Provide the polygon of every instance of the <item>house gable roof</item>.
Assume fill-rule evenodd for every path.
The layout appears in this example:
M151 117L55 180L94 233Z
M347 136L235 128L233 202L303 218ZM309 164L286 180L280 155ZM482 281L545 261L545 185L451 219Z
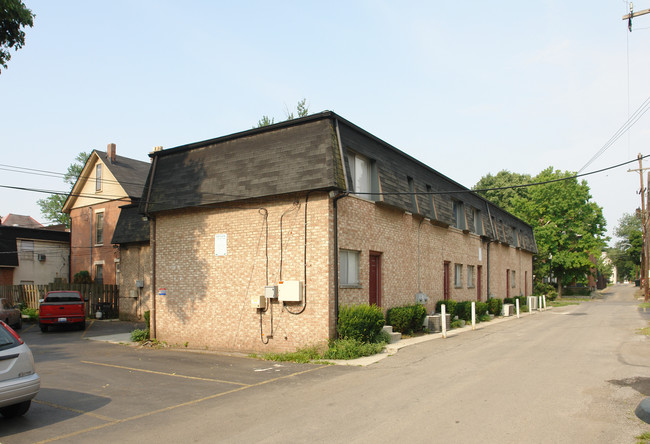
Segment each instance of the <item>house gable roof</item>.
M110 161L106 152L93 150L89 157L63 206L63 212L69 213L71 209L78 205L83 206L96 202L116 200L124 200L128 202L141 196L143 187L149 170L150 163L137 160L117 155L114 162ZM94 193L94 186L90 185L95 179L95 168L98 163L102 164L107 171L102 179L105 189L103 193Z
M1 218L0 225L13 226L23 227L28 228L41 228L44 226L30 216L19 215L11 213Z

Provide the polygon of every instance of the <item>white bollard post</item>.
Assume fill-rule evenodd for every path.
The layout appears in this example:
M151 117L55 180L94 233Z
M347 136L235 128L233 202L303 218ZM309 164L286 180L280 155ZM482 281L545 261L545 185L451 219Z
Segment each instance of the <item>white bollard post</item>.
M543 295L543 304L545 311L547 307L546 302L546 297L547 296Z
M445 338L447 337L446 330L446 305L442 303L441 308L441 321L442 337Z
M516 301L516 314L517 318L520 318L520 313L519 300L518 298L514 301Z
M539 296L538 305L538 309L541 313L542 309L542 298L543 297Z
M529 296L528 299L528 310L529 314L533 314L534 312L534 310L532 308L532 301L534 298L533 296Z
M476 328L476 303L474 302L471 303L472 317L472 330L475 330Z

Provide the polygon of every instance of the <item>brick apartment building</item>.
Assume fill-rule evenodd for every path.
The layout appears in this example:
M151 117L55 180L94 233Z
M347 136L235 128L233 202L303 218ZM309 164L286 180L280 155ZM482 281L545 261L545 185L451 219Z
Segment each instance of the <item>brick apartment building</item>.
M283 351L326 341L334 336L338 306L371 302L385 308L422 301L430 313L440 299L486 300L489 294L499 298L532 294L532 259L536 246L531 227L462 186L330 111L236 134L152 153L152 164L139 208L150 220L152 289L156 289L152 317L157 338L171 343L230 350ZM264 294L273 295L265 286L279 285L279 295L256 309Z
M130 204L140 198L150 163L132 159L116 155L116 144L109 144L106 152L93 150L63 207L63 212L69 214L71 219L71 247L70 280L80 271L88 271L95 283L116 284L119 280L120 263L119 252L111 243L113 232L121 211L121 206Z

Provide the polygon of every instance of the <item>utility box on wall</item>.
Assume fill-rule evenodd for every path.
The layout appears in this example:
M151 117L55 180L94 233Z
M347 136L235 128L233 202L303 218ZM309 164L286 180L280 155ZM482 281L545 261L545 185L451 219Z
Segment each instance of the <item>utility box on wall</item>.
M253 295L251 298L251 304L252 308L259 309L264 309L266 308L266 304L267 298L263 295Z
M280 301L291 302L301 302L303 297L303 286L301 281L280 281L278 285L278 298Z

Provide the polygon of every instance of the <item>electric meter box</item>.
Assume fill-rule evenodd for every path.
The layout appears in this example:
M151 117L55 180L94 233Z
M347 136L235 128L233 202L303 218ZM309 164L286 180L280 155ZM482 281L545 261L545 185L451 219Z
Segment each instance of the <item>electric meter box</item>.
M260 309L265 309L266 307L266 297L263 295L253 295L251 298L251 305L253 308Z
M278 287L278 298L280 301L293 302L301 302L303 297L303 286L301 281L280 281Z
M268 299L276 299L278 296L278 287L276 286L265 286L265 297Z

